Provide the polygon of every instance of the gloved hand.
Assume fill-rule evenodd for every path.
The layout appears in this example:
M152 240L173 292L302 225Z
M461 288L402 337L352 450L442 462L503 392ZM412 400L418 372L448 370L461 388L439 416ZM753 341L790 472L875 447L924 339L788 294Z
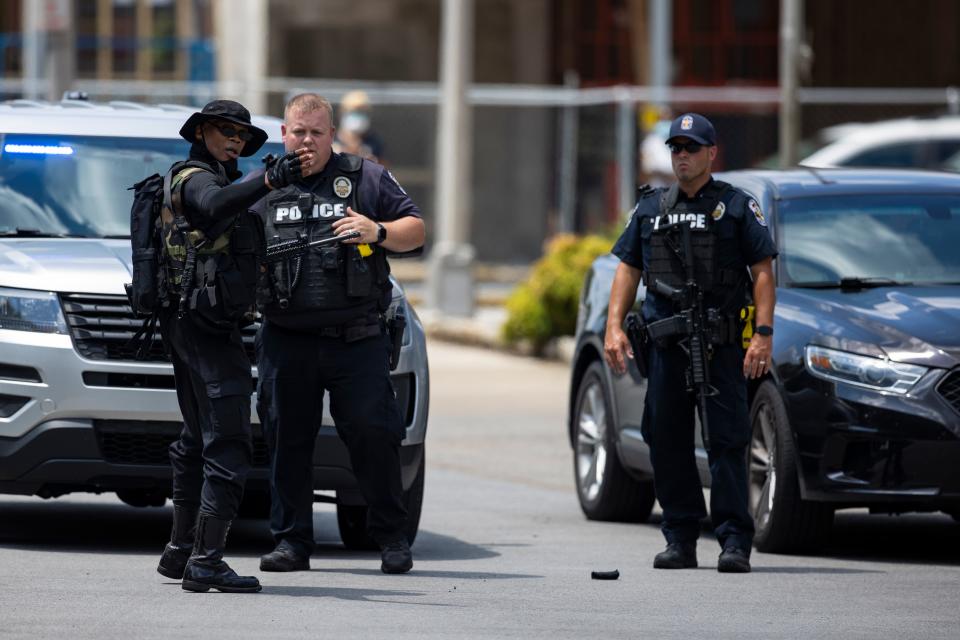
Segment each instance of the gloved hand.
M264 159L267 164L266 173L266 178L270 186L275 189L286 187L293 182L299 180L302 176L301 160L297 152L289 152L278 159L270 157Z

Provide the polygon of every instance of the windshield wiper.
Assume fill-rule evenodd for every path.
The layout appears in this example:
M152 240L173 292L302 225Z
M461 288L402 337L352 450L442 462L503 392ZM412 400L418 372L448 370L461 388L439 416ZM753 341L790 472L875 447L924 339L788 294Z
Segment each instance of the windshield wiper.
M792 287L800 288L823 289L840 289L844 291L851 291L872 288L895 286L909 286L914 283L907 281L900 281L884 277L844 277L837 281L821 281L795 282L791 283Z
M111 235L109 234L107 235L100 236L100 238L105 239L124 239L129 240L131 235L125 234Z

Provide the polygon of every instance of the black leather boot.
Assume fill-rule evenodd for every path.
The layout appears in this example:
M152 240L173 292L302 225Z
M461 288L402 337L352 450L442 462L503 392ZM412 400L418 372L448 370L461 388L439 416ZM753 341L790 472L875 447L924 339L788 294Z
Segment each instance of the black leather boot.
M696 554L696 543L668 543L666 549L655 556L653 567L657 569L674 569L695 568L698 566Z
M174 504L173 513L173 521L170 540L165 547L157 569L160 574L171 579L182 580L184 569L191 554L194 544L198 511L198 506L187 507Z
M382 562L381 569L383 573L392 574L401 574L410 571L413 565L412 554L408 543L406 539L401 539L397 541L388 543L382 546L381 551Z
M222 559L225 544L231 521L200 513L198 519L196 538L192 553L186 565L183 575L182 588L189 591L205 592L212 588L224 592L259 592L262 588L257 578L252 576L238 576Z

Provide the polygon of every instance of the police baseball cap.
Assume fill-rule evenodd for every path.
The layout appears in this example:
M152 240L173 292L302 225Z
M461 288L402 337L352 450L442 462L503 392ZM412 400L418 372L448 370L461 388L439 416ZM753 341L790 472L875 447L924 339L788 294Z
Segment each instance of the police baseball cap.
M246 127L252 137L244 146L240 156L250 156L257 152L267 140L268 135L264 130L252 125L249 111L239 103L234 101L221 99L212 101L205 105L200 112L196 112L191 115L181 128L179 132L184 139L191 143L195 142L195 134L196 126L211 120L219 120L231 122Z
M712 146L716 145L716 135L714 127L710 121L705 117L696 113L686 113L675 119L671 124L666 142L668 144L678 137L686 137L693 141L703 145Z

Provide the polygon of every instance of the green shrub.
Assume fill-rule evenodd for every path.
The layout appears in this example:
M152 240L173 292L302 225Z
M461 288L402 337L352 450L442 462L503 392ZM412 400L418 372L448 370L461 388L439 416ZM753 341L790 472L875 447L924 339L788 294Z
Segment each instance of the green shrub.
M506 302L508 316L502 330L503 337L509 344L528 339L536 352L540 352L546 343L554 337L574 334L580 293L585 276L595 258L609 252L614 242L609 238L597 235L579 236L564 234L556 236L548 243L544 257L534 264L530 276L513 291Z

